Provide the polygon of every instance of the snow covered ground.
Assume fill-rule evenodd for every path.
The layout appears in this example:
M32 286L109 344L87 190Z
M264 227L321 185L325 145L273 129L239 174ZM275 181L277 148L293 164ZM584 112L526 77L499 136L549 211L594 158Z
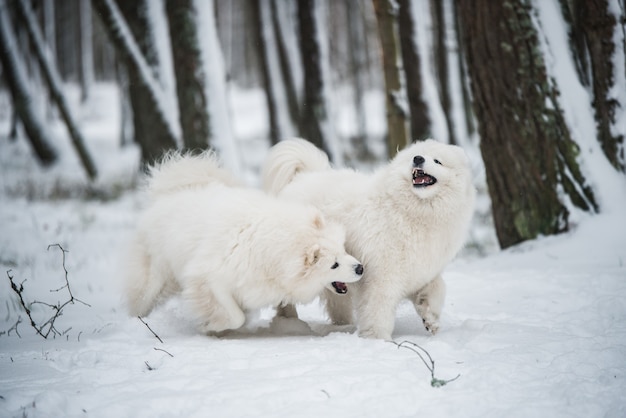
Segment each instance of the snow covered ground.
M544 238L480 258L458 258L444 273L449 292L439 334L430 336L409 304L398 309L394 341L410 341L427 350L435 363L434 377L441 380L458 379L433 388L431 373L415 352L389 342L360 339L351 327L331 327L317 302L300 308L301 318L311 326L290 319L271 323L272 310L263 311L245 329L220 338L199 335L187 321L176 298L145 319L162 342L137 318L129 318L122 308L119 287L121 275L120 256L139 212L139 196L129 188L135 181L136 149L118 150L116 139L119 123L103 104L94 106L80 117L102 173L101 187L119 191L103 200L73 196L71 189L83 186L82 173L69 148L58 168L40 170L23 143L0 142L0 416L56 417L253 416L399 417L403 416L450 417L626 417L626 206L626 180L622 177L605 178L615 189L599 216L581 215L572 233ZM65 265L73 296L91 306L78 302L66 306L54 325L61 334L47 340L36 335L10 286L8 275L24 287L23 298L54 304L68 300L61 249L47 246L58 243L67 251ZM251 111L235 134L242 139L244 164L254 168L261 160L266 149L253 140L255 126L265 128L252 96L240 96ZM53 315L47 306L35 303L32 314L39 323ZM5 120L0 125L2 135L7 132ZM53 125L61 140L64 130ZM254 178L253 168L246 176Z

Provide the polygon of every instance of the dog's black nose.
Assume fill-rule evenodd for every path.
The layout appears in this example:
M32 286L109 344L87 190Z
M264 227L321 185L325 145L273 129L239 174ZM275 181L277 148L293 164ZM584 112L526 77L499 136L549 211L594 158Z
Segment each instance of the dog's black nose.
M362 275L364 270L363 266L362 264L358 264L355 268L355 273L358 275Z
M419 156L415 156L413 162L415 166L419 166L423 164L425 162L425 158L423 156L417 155Z

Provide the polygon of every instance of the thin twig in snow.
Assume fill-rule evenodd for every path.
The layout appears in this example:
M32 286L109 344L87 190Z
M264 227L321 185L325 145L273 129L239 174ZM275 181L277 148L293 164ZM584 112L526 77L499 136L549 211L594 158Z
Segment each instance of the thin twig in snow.
M8 336L10 336L11 331L15 331L16 335L20 338L21 338L21 334L20 336L18 329L18 325L22 322L22 320L21 316L18 316L18 318L14 325L6 331L4 331L0 332L0 336L1 336L5 334Z
M170 353L167 351L166 350L154 347L154 350L159 351L161 351L167 354L171 357L173 358L174 356Z
M460 374L452 379L448 380L442 380L435 377L435 363L433 359L427 350L417 344L406 340L400 343L396 343L395 341L390 341L394 344L399 348L405 348L410 350L417 354L427 368L431 374L431 387L440 387L459 378ZM422 353L424 353L428 359L428 363L426 359Z
M23 296L25 279L18 285L13 281L14 277L10 274L12 270L6 272L11 285L12 290L18 295L19 301L26 313L30 321L30 325L34 328L39 335L47 339L51 332L54 336L67 334L71 327L63 332L59 332L54 326L55 322L62 314L65 307L69 304L73 304L77 302L89 307L92 306L85 302L74 297L70 285L68 277L68 271L65 265L65 255L68 251L63 248L60 244L53 244L48 246L48 250L52 247L58 247L62 253L62 265L65 275L65 285L50 292L58 292L63 289L67 289L70 298L63 303L57 302L57 304L50 304L46 302L38 301L33 301L30 305L26 303ZM46 321L41 325L37 325L29 308L34 304L41 304L53 310L54 314Z
M136 317L144 324L157 339L162 343L163 343L163 341L150 327L140 316Z

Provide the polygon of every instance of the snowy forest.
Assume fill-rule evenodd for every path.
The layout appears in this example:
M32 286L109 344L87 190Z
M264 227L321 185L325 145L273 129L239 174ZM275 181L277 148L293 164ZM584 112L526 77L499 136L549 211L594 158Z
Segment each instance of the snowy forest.
M234 90L263 89L268 126L268 145L292 136L304 137L329 153L335 164L356 164L373 158L386 159L410 141L430 138L481 150L499 244L504 248L534 237L568 231L572 210L595 212L603 210L585 173L590 169L583 150L592 136L615 171L626 171L624 146L626 94L624 7L620 1L481 2L445 1L223 1L195 3L191 1L95 1L33 2L4 0L2 10L2 64L3 92L10 93L11 120L10 139L20 135L32 145L33 155L44 165L54 164L58 156L54 139L43 127L49 117L62 117L88 178L95 180L99 164L64 97L63 83L78 84L82 104L89 103L92 87L99 82L115 83L120 92L121 126L118 143L138 145L143 163L151 163L170 148L198 149L215 148L230 168L241 169L244 150L236 144L229 98ZM366 95L376 91L384 97L386 130L374 134L367 124ZM350 127L341 126L336 109L349 107Z
M626 135L626 5L621 0L0 0L0 265L4 283L0 288L0 416L331 416L625 416L626 352ZM271 146L292 136L305 138L329 154L333 166L369 171L385 163L407 144L430 138L463 147L471 160L478 200L467 246L444 274L449 290L440 333L433 337L422 330L409 306L398 308L395 343L359 339L351 327L332 327L317 304L297 308L307 324L273 321L273 311L262 311L248 328L223 339L198 335L174 301L141 322L126 315L119 303L120 255L142 205L139 191L146 167L174 148L191 152L214 149L228 169L254 188L259 186L260 169Z

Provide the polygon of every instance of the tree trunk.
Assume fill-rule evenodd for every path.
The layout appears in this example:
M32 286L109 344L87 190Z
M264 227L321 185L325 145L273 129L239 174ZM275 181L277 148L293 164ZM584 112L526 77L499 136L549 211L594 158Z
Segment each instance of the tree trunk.
M287 79L283 72L285 63L281 62L278 53L277 33L274 29L274 21L271 0L258 0L253 3L255 18L255 27L259 44L260 65L268 109L270 125L270 141L272 145L283 139L290 137L294 134L290 116L286 85Z
M79 4L80 12L79 25L80 23L80 63L81 101L84 102L89 99L94 79L93 44L93 36L92 13L90 0L80 0Z
M20 59L13 27L5 0L0 0L0 61L2 65L2 74L6 81L12 96L13 111L21 120L32 147L40 162L44 165L49 165L56 161L57 153L50 143L48 132L42 119L31 105L36 102L29 91L24 63Z
M57 72L55 67L49 62L48 57L45 53L45 47L42 34L35 17L30 10L25 0L19 0L16 2L19 13L17 13L25 25L29 34L31 40L34 45L34 49L52 98L58 109L65 123L69 133L71 141L90 180L94 180L97 176L97 169L85 145L85 141L76 121L71 112L62 90L62 84L61 79Z
M112 0L92 0L92 5L102 20L105 28L116 48L126 65L128 74L130 97L133 113L135 139L141 150L141 158L144 165L149 164L156 160L167 150L177 147L177 142L171 122L167 118L165 101L162 90L155 78L155 69L149 66L148 62L155 63L156 55L149 30L150 26L145 17L146 6L145 1L131 1L118 0L125 18L121 16L120 11Z
M286 95L291 126L295 128L298 124L300 113L300 107L302 69L298 65L298 61L291 57L297 54L291 52L295 47L289 48L288 43L291 39L297 37L293 27L293 19L283 15L290 11L293 6L290 4L281 2L280 6L276 3L281 0L270 0L271 4L271 14L280 68Z
M450 2L450 6L453 14L456 41L458 48L458 67L460 87L465 128L468 137L471 137L477 130L475 124L470 91L470 85L465 54L465 48L463 44L461 29L460 24L460 20L455 0L446 0Z
M198 13L195 9L193 0L166 0L166 9L171 37L172 52L179 108L179 114L184 147L189 150L202 150L210 147L209 139L211 135L210 124L210 116L208 112L205 81L206 75L203 68L198 34L195 17Z
M367 71L366 42L365 27L363 16L363 3L344 0L343 5L345 9L346 18L348 53L348 66L353 85L353 102L356 118L356 134L351 140L351 144L354 155L358 160L362 160L372 159L373 155L369 148L367 141L367 128L364 95L366 84L365 76Z
M439 82L439 95L446 122L449 138L449 143L454 144L458 144L458 140L455 135L454 125L452 111L449 64L448 61L448 49L446 39L446 32L447 30L445 17L444 0L430 0L434 26L433 30L434 34L435 66Z
M421 68L419 52L415 39L415 24L411 10L411 0L399 0L400 7L398 20L399 26L402 56L406 79L407 91L410 114L410 138L413 140L424 140L431 137L431 124L428 106L423 99L423 92Z
M386 96L386 111L388 131L387 146L389 159L409 143L408 110L406 91L397 19L398 15L398 9L394 0L373 0L378 24L378 31L382 48L383 62Z
M322 125L328 123L327 108L324 97L324 92L321 47L318 41L318 23L315 16L316 3L321 0L299 0L298 5L298 16L300 28L300 44L304 75L304 94L299 125L300 134L319 148L325 151L332 158L328 141L324 136L324 129Z
M496 230L500 244L505 248L525 240L566 231L569 227L569 211L565 201L569 199L577 207L590 211L597 209L593 192L586 183L578 164L579 147L572 140L557 99L558 92L553 80L548 79L535 28L531 19L531 7L526 0L504 2L457 0L472 87L475 111L479 124L481 147L491 199Z
M237 145L232 129L230 110L227 94L227 79L222 51L217 33L217 25L215 17L215 9L213 0L195 0L195 7L198 12L196 19L196 24L199 34L204 72L207 76L205 80L207 87L206 95L208 102L208 111L211 123L211 145L214 150L219 153L225 167L235 172L241 172L241 163Z
M615 45L613 36L616 29L616 17L609 12L607 0L577 0L576 5L579 10L579 14L587 45L591 67L593 92L594 96L593 104L599 143L607 158L616 169L626 171L625 139L623 135L612 133L612 128L616 123L616 115L619 110L620 103L613 97L611 90L615 88L615 77L624 77L624 74L616 74L613 58L616 46L622 49L623 45Z
M46 43L52 55L51 60L55 63L57 62L57 58L56 54L57 50L56 43L56 35L55 12L55 3L52 1L44 1L42 5L43 7L43 21L44 31Z

